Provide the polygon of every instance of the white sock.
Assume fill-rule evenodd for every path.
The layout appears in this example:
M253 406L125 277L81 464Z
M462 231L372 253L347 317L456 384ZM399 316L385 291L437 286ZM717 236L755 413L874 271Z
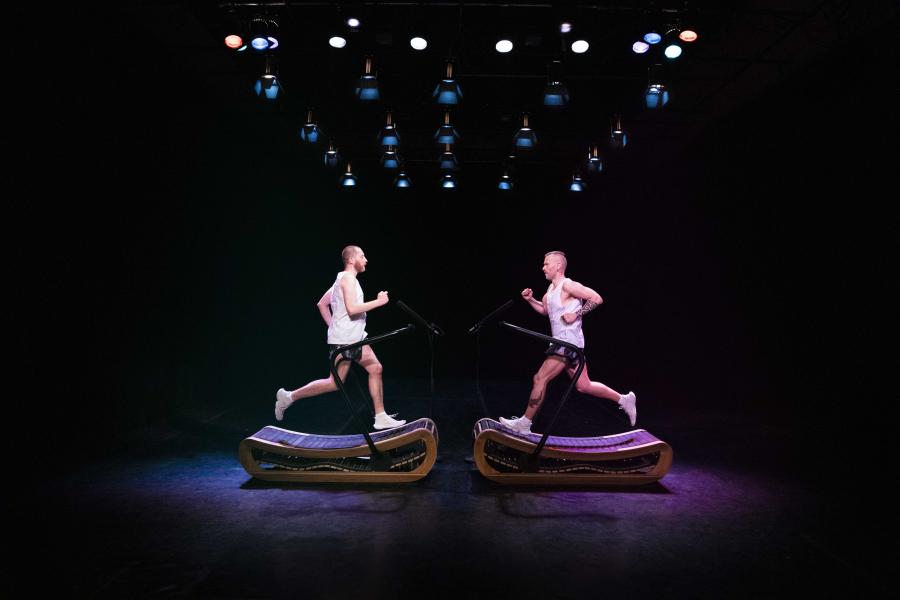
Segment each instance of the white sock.
M527 417L523 415L519 420L526 425L529 426L532 424L532 420Z
M387 415L385 411L383 411L381 412L376 414L375 417L377 419L383 415L386 417L387 417Z

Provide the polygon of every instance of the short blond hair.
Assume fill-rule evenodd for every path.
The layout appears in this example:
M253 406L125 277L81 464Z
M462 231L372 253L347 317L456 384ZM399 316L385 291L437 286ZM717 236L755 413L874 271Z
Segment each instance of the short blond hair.
M361 247L354 245L347 245L342 251L341 256L343 263L345 266L354 259L357 254L361 252Z
M562 269L564 272L567 266L567 261L565 253L562 251L555 250L545 253L544 257L552 255L557 255L561 263Z

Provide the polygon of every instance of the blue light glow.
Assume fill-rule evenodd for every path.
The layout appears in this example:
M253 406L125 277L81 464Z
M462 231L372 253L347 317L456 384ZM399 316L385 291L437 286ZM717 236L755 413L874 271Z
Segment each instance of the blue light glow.
M645 99L646 107L652 109L661 108L667 104L669 99L669 92L660 85L652 85L645 91Z
M436 87L432 95L436 100L437 104L448 106L457 105L461 100L463 95L460 87L456 81L451 79L443 79Z
M532 149L536 144L536 137L533 131L529 128L524 127L518 131L514 137L514 143L517 148L526 149Z
M270 76L266 76L254 82L254 90L257 96L263 96L269 100L273 100L277 99L281 88L277 78Z
M363 101L375 101L380 99L380 95L376 76L368 74L370 75L363 75L360 79L355 90L356 95Z

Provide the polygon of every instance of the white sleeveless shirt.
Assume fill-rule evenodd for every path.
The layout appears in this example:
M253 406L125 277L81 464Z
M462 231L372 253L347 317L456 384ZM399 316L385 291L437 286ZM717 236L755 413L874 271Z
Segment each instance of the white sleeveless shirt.
M577 312L584 303L579 299L572 296L564 306L561 300L563 284L571 280L567 278L559 282L556 287L549 290L547 295L548 313L551 325L552 336L561 340L572 343L580 348L584 348L584 338L582 328L582 322L580 317L570 324L565 323L562 318L562 314Z
M361 313L353 317L348 314L340 283L345 271L339 272L333 285L330 306L332 314L332 322L328 329L327 343L342 345L358 342L368 336L365 331L366 313ZM362 304L364 300L363 291L357 278L355 282L356 290L356 304Z

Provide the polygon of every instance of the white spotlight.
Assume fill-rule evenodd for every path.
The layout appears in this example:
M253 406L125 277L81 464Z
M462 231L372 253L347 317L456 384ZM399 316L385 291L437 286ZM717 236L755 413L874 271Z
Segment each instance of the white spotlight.
M496 50L501 53L506 53L510 52L513 48L513 43L509 40L504 39L497 42L495 46Z
M583 53L587 51L589 47L589 43L584 40L578 40L573 42L571 46L572 51L576 53Z
M682 50L680 46L673 44L665 49L664 53L667 58L673 59L678 57L682 54Z
M424 50L427 46L427 42L424 38L420 37L413 37L410 41L410 46L416 50Z
M329 46L336 48L343 48L346 46L347 42L345 38L338 36L334 36L329 39Z

